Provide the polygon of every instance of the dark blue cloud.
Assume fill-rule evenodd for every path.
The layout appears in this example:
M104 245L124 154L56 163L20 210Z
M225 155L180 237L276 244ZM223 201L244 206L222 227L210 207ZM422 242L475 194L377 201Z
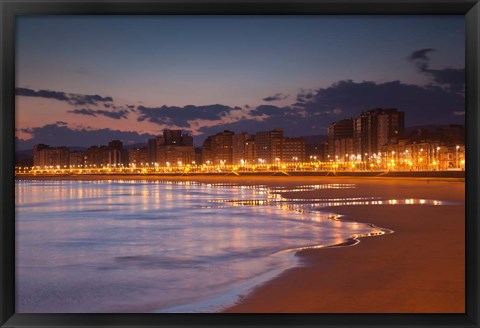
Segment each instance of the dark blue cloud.
M126 119L128 115L129 111L125 109L120 110L116 111L98 110L95 110L82 108L83 109L76 109L67 111L70 113L82 115L93 116L95 117L99 115L109 117L115 119Z
M465 107L465 99L463 95L451 92L445 88L434 86L422 86L407 84L397 81L378 83L369 81L357 82L350 80L337 82L329 87L315 90L309 99L302 102L297 102L294 106L305 112L307 117L320 119L328 122L343 118L353 117L364 111L378 107L396 108L406 113L406 125L461 123L458 116L453 115L454 111L463 111Z
M413 52L407 57L410 61L423 60L430 60L430 59L427 55L428 53L436 51L436 49L430 48L424 48L426 49L421 49Z
M288 95L284 95L283 93L276 93L275 95L264 98L263 97L263 101L270 102L274 101L278 101L283 100L288 98Z
M286 116L291 115L295 113L293 109L287 106L288 107L279 107L271 105L261 105L250 111L250 114L254 116L259 116L266 115L270 117L275 116Z
M20 96L33 97L37 97L50 99L54 99L62 101L69 101L69 97L63 92L52 91L46 90L42 90L36 91L31 89L25 88L16 88L15 91L15 95Z
M18 96L35 97L50 99L53 99L67 102L72 105L95 105L101 102L112 102L114 98L110 97L103 97L99 95L87 95L67 93L58 91L42 90L35 91L31 89L25 88L16 88L14 93Z
M102 129L73 129L61 124L54 123L45 125L40 127L21 129L22 132L30 134L32 139L25 140L17 138L17 150L22 149L28 149L32 148L34 144L42 143L54 146L71 146L86 147L92 145L103 145L114 139L118 139L122 141L126 144L140 143L144 143L149 139L155 136L151 134L142 134L132 131L124 131L114 130L106 128Z
M451 92L458 93L463 93L465 86L465 68L454 68L434 69L430 68L430 57L426 55L437 50L430 48L415 51L406 58L415 64L419 72L429 77L435 84L448 88Z
M138 106L137 111L139 114L138 121L147 121L161 125L168 124L183 127L190 127L188 120L204 119L205 120L216 120L221 119L222 116L235 109L228 106L217 104L213 105L201 106L188 105L184 107L169 106L155 107L151 108L143 106Z

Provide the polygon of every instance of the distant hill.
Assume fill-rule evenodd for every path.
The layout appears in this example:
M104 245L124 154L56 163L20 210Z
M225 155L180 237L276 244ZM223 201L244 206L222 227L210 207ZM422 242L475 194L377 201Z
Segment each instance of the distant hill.
M415 126L405 127L405 132L413 132L423 129L430 131L435 131L440 128L445 128L450 126L448 125L418 125L420 126Z

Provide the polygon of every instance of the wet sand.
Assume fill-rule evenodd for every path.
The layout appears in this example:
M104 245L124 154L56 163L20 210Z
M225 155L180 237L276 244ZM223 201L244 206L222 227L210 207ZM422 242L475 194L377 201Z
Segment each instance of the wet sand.
M380 227L395 230L393 234L364 238L355 246L306 250L298 252L302 265L288 270L272 280L260 286L225 312L248 313L465 313L465 228L464 183L463 179L402 178L304 177L267 177L263 176L247 177L167 177L137 176L128 179L169 180L186 180L210 183L232 182L242 184L260 184L289 187L298 185L332 183L354 183L358 187L354 189L317 190L282 194L288 198L384 197L390 199L416 198L449 201L453 204L439 206L427 205L355 205L326 208L327 211L344 215L343 219L374 224ZM116 176L98 177L88 179L116 179ZM83 175L74 179L86 179Z
M352 221L372 223L377 226L394 230L394 233L382 236L363 238L359 244L349 247L304 250L297 253L304 266L291 269L260 287L226 312L301 313L465 313L465 224L464 183L430 180L401 180L397 179L349 181L345 179L345 183L358 183L358 189L319 190L308 192L296 193L295 198L345 196L379 196L391 198L417 198L447 200L461 204L436 206L426 205L385 205L345 206L325 209L339 214Z

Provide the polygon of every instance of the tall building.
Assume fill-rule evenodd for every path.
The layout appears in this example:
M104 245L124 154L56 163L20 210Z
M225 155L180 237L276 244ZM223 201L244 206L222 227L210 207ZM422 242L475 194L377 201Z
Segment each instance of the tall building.
M83 167L84 163L84 158L85 156L83 152L77 151L71 151L69 154L69 167Z
M47 145L43 144L38 144L34 146L34 165L43 168L52 166L57 167L65 168L69 166L69 149L66 147L51 147Z
M305 162L305 140L302 138L291 138L285 137L283 140L281 157L279 159L283 162Z
M161 166L164 166L168 164L175 165L182 165L191 164L196 161L195 156L195 150L193 146L193 140L192 136L186 134L182 134L181 130L164 130L163 135L155 138L155 142L149 143L149 149L155 148L155 160L154 162ZM153 158L151 149L149 152L149 159Z
M233 135L233 155L232 159L233 163L238 165L251 163L255 157L254 150L255 150L251 143L254 143L253 136L245 132L241 132L243 133Z
M256 142L255 135L253 135L246 141L245 146L245 164L248 164L255 163L257 157L256 152Z
M110 160L109 148L106 146L91 146L86 150L85 155L85 166L88 167L103 167L108 165Z
M157 136L153 139L149 139L148 142L148 157L149 162L155 164L155 163L159 163L159 158L162 151L161 147L165 146L165 139L163 135L159 136Z
M332 160L342 160L347 154L351 154L353 152L348 152L349 145L353 145L354 127L354 120L350 119L345 119L330 124L328 128L328 137L327 141L328 147L327 159Z
M277 158L282 159L282 145L284 137L283 134L283 129L277 128L271 131L267 131L257 132L255 135L255 151L257 158L258 163L264 162L265 163L275 163Z
M109 142L108 147L109 156L108 163L110 166L115 165L113 166L122 164L123 144L120 140L114 140Z
M404 112L400 112L396 109L390 109L376 108L362 113L354 119L354 153L361 157L363 160L371 158L374 155L381 151L381 147L385 144L398 141L398 138L404 133Z
M284 162L301 162L305 161L305 142L304 138L292 138L284 137L282 128L278 128L271 131L267 131L257 132L255 135L255 154L257 158L257 163L275 164L279 161Z
M148 158L148 148L133 148L128 150L129 164L130 166L135 167L146 166L147 163L149 163Z
M202 149L202 159L203 163L209 163L217 165L224 164L228 165L233 163L233 142L234 132L226 130L216 134L207 138L204 142Z
M181 130L173 130L165 129L163 133L164 143L166 145L177 145L182 143L182 134Z
M49 148L49 146L45 144L38 144L34 145L34 166L40 167L44 167L45 165L45 153L43 152L42 151Z

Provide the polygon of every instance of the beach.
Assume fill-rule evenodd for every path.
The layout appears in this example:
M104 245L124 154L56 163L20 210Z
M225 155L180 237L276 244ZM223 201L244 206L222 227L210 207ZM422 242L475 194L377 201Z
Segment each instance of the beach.
M233 313L459 313L465 313L465 184L463 179L421 178L309 177L278 177L256 176L247 177L225 176L166 177L144 176L59 176L54 179L110 180L117 179L143 179L191 181L210 183L236 183L244 185L261 185L289 187L304 185L332 183L355 184L357 188L347 189L321 189L284 193L285 198L381 197L387 199L413 199L438 200L444 202L442 206L401 204L335 206L324 210L342 215L341 219L369 223L395 232L380 236L361 238L361 242L353 246L303 250L296 253L302 265L285 271L275 278L259 286L224 312ZM37 179L52 179L52 177L33 177Z

